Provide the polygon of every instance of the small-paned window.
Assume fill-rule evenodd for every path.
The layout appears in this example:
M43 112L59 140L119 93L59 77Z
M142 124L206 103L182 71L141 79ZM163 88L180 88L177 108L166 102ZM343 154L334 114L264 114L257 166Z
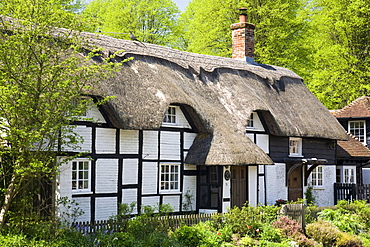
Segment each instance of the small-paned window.
M180 164L167 164L163 163L161 164L160 183L160 188L161 192L175 192L180 191L179 185L180 169Z
M289 156L302 156L302 139L300 138L295 138L291 137L290 139L289 137Z
M170 124L175 124L177 123L176 112L176 108L175 106L171 106L167 109L167 113L166 111L163 121L163 123Z
M349 133L353 135L355 137L361 142L365 145L366 145L366 142L365 121L349 121L348 123Z
M246 126L247 130L249 128L254 128L254 116L253 118L254 114L253 112L250 116L249 120L247 120L247 124Z
M353 168L344 168L344 174L343 179L344 183L355 183L355 169Z
M73 161L72 162L72 190L73 192L84 191L89 191L90 189L90 161L88 160L75 160Z
M323 186L323 167L321 166L316 167L312 172L311 175L311 185L314 186Z

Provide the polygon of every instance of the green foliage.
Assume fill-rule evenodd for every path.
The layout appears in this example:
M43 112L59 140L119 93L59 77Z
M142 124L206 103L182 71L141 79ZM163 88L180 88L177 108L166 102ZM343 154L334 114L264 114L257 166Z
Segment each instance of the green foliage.
M177 229L174 233L174 237L185 246L199 246L200 242L202 239L202 232L197 228L184 225Z
M312 53L310 59L313 64L306 79L308 87L318 98L322 102L330 109L337 109L346 105L360 96L369 95L369 81L370 69L369 52L370 41L368 38L370 34L370 20L369 16L370 4L369 0L354 0L350 1L338 0L317 0L308 2L308 6L310 15L309 30L307 34L307 42L311 43Z
M288 217L284 216L282 217L281 217L276 221L272 223L272 226L279 229L282 236L286 238L292 239L300 245L298 246L315 246L315 243L311 240L306 237L301 226L298 222L294 220L290 220Z
M0 217L0 230L5 221L5 216L9 210L12 202L17 194L25 193L35 179L50 179L55 175L56 167L56 150L62 151L69 146L77 149L78 143L83 139L73 132L70 122L76 120L93 102L88 98L80 98L99 81L110 76L115 69L119 67L121 63L111 64L108 59L102 58L100 63L91 63L91 57L100 57L98 48L87 46L83 37L78 32L56 29L62 27L77 30L82 26L81 18L73 12L77 6L74 1L64 0L5 0L0 3L0 38L0 103L1 115L0 122L2 139L9 145L0 150L0 156L6 157L5 174L0 178L3 189ZM10 16L15 19L10 20L6 16ZM33 206L31 200L28 205Z
M325 246L350 246L357 247L363 246L362 241L357 237L340 231L333 223L326 221L322 220L318 220L317 222L306 225L306 231L307 235L315 239L315 241L322 243Z
M175 41L174 35L178 29L177 28L177 15L179 11L176 5L170 0L98 0L93 0L88 4L83 12L85 17L91 19L92 24L89 31L94 31L98 30L102 32L102 34L110 35L118 38L129 39L129 32L131 31L140 41L154 44L171 46Z
M305 198L308 206L309 205L310 207L310 205L314 205L315 203L316 198L315 197L313 192L313 188L310 184L310 186L308 186L304 194L305 194Z
M370 231L370 206L367 202L366 200L357 200L349 202L345 200L342 200L337 203L336 207L342 211L349 214L355 214L358 216L357 219L359 223L366 227L367 230Z
M318 218L327 221L329 221L335 225L341 231L353 234L357 234L365 228L363 224L361 223L360 218L357 214L354 214L345 210L338 209L336 210L330 209L326 209L318 213Z
M190 52L220 56L231 57L231 34L230 25L239 21L239 17L238 8L243 7L247 8L248 22L256 24L255 37L256 47L255 51L256 55L256 61L263 63L268 63L296 69L305 62L307 53L304 46L301 46L300 41L304 39L303 34L306 25L303 17L299 15L300 7L303 6L303 2L296 0L283 0L275 1L267 0L259 1L255 0L251 1L242 1L230 0L226 1L208 0L193 0L189 4L185 12L181 15L180 20L185 32L184 37L186 50Z

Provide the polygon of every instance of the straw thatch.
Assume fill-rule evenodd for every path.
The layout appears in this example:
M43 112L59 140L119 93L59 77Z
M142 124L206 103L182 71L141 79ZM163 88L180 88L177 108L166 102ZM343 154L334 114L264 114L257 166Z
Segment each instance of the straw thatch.
M245 126L250 115L254 111L260 111L267 123L270 134L280 136L310 137L347 140L347 136L341 125L304 85L301 78L291 71L280 67L265 65L252 65L238 60L205 55L193 54L151 44L145 44L98 35L85 34L89 39L90 43L102 47L107 54L111 54L119 50L123 50L122 58L134 57L134 60L125 63L120 71L113 78L101 82L100 87L94 94L115 95L115 99L108 102L107 109L116 127L126 129L158 129L162 122L164 114L170 104L179 104L184 106L183 110L192 117L195 126L200 133L190 151L186 160L189 164L224 165L269 164L273 163L268 156L245 136Z

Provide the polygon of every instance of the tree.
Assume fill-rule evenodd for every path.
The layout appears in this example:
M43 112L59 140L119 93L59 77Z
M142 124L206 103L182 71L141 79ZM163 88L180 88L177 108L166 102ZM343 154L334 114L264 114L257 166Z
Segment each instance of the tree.
M3 0L0 4L0 128L2 142L7 144L0 149L1 167L0 181L3 187L1 195L0 214L0 229L3 227L14 197L34 178L42 176L52 177L57 168L56 161L57 151L61 151L61 146L78 144L78 136L73 133L73 129L70 123L87 108L90 101L81 99L81 95L99 80L110 74L116 66L107 62L99 63L92 63L90 58L98 55L90 47L82 46L86 44L77 31L68 31L82 26L80 17L73 12L76 6L71 4L73 0ZM58 26L70 29L58 29Z
M370 94L370 62L369 58L370 40L370 2L366 0L354 0L350 1L340 0L319 0L311 2L309 6L311 13L310 30L307 35L307 40L311 45L313 49L312 55L310 58L313 64L307 79L309 88L318 98L322 102L330 109L337 109L343 107L358 97Z
M229 26L234 23L238 22L239 18L238 8L243 7L247 8L247 21L256 25L255 36L255 58L257 62L266 63L288 67L298 72L301 64L307 62L307 48L301 46L303 38L303 32L306 27L306 23L303 9L303 3L299 0L259 0L245 1L229 0L225 1L209 0L193 0L188 6L184 13L180 16L180 24L184 27L185 31L186 50L190 52L229 57L231 56L231 32Z
M180 11L172 0L94 0L88 4L83 12L83 14L92 20L93 25L90 27L89 31L100 31L104 34L119 38L128 39L130 30L140 41L161 45L170 46L175 43L174 38L177 31L177 16Z

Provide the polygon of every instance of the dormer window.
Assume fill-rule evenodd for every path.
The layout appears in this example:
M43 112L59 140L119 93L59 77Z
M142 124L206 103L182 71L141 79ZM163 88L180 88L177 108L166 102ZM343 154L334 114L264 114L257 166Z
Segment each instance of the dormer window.
M302 139L300 138L291 137L290 139L289 137L289 156L302 156Z
M253 112L250 116L250 118L251 119L247 120L247 124L246 126L247 130L249 128L254 128L254 122L253 118L254 114Z
M167 109L167 113L166 111L163 121L164 124L175 124L177 123L176 112L176 108L175 106L171 106Z

